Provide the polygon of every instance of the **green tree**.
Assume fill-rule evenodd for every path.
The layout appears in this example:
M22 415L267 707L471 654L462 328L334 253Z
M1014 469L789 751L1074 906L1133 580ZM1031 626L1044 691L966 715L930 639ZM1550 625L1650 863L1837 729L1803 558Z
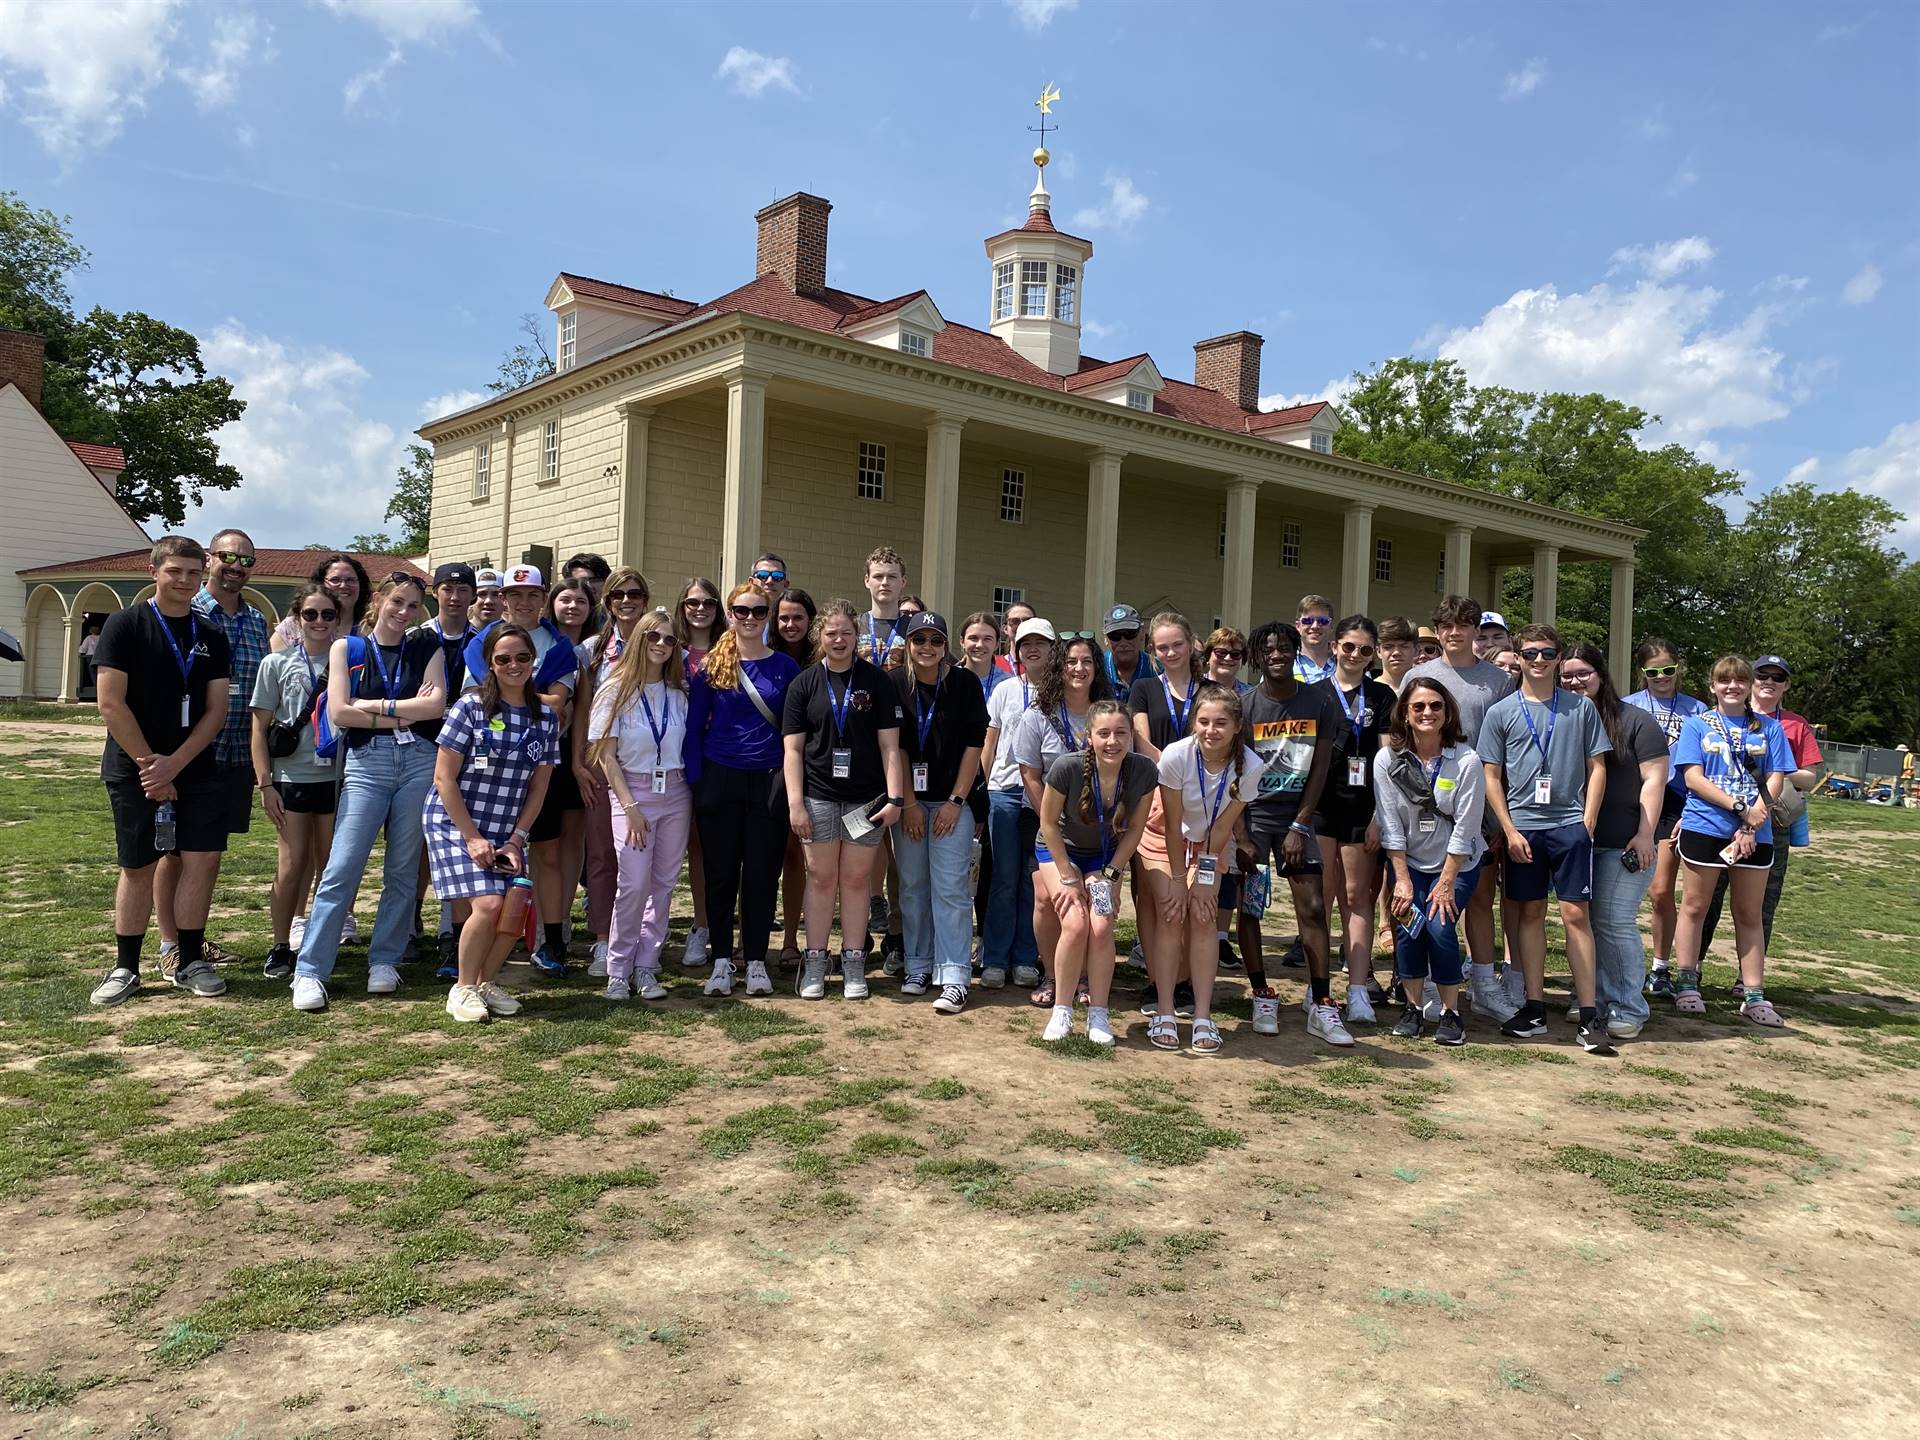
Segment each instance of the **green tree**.
M367 554L402 554L401 546L385 532L375 532L370 534L355 534L342 548L345 552Z
M488 390L497 394L514 390L554 374L556 368L546 343L545 331L534 314L526 313L521 316L519 330L528 338L514 346L501 361L495 378L487 383Z
M417 554L428 550L432 510L433 454L428 447L412 442L408 447L408 461L398 468L396 493L386 509L384 518L397 521L405 528L400 543L407 554Z

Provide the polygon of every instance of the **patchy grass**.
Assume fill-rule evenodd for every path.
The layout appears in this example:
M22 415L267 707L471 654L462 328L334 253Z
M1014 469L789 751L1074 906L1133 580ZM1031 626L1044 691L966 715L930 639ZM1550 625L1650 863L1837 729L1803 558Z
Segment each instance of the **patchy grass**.
M1210 1150L1244 1146L1246 1137L1239 1131L1208 1124L1193 1106L1172 1097L1172 1087L1164 1081L1128 1080L1115 1087L1123 1098L1119 1101L1089 1100L1084 1102L1100 1127L1102 1144L1142 1163L1153 1165L1189 1164L1201 1158Z

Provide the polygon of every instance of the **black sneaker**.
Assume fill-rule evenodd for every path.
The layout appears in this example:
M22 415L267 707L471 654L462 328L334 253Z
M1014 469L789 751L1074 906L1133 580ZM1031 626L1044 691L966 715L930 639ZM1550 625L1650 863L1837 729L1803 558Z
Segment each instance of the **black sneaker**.
M1192 985L1187 982L1181 982L1175 986L1175 1014L1183 1018L1190 1017L1194 1014L1195 997Z
M436 971L436 979L445 980L454 980L458 978L458 943L457 936L450 934L437 936L437 949L438 967Z
M1500 1033L1511 1038L1540 1038L1548 1033L1543 1013L1537 1014L1530 1007L1524 1008L1502 1024Z
M1219 946L1218 969L1222 971L1238 971L1243 968L1241 962L1230 941L1225 938L1220 938Z
M1597 1017L1580 1022L1577 1034L1580 1045L1587 1053L1608 1056L1618 1053L1613 1039L1609 1034L1603 1021Z
M1288 968L1304 968L1307 963L1306 955L1302 941L1297 936L1292 944L1281 957L1279 962L1281 966Z
M1676 993L1670 967L1660 966L1652 969L1647 985L1647 994L1652 998L1672 1000Z
M564 950L542 944L530 957L533 967L541 974L550 978L558 978L567 974L567 967L564 957Z
M905 971L904 941L902 935L889 934L885 936L881 951L883 974L889 976L903 975Z
M1449 1010L1444 1012L1438 1024L1434 1038L1438 1044L1453 1046L1459 1046L1465 1043L1466 1037L1463 1020L1457 1011Z
M966 1004L968 996L968 987L950 984L942 987L940 995L934 1000L932 1008L938 1013L950 1015L961 1013Z
M1369 974L1366 981L1365 990L1370 1002L1376 1005L1387 1003L1388 993L1379 983L1374 975Z
M1418 1038L1422 1030L1422 1016L1420 1008L1414 1005L1407 1005L1389 1033L1402 1038Z
M200 997L214 997L225 993L228 985L215 971L208 961L201 959L176 971L172 978L173 985Z
M295 953L290 945L276 944L270 950L265 962L263 973L266 978L279 980L288 978L294 973L296 958Z

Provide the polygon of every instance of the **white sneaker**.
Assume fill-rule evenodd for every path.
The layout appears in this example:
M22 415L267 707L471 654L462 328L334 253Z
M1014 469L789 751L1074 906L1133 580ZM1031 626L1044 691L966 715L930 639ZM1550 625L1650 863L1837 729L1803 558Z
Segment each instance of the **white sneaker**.
M764 962L749 962L747 967L746 992L747 996L771 996L774 992L774 987Z
M730 958L720 958L713 961L711 974L703 987L703 994L708 995L731 996L734 982L734 969Z
M870 992L866 971L866 954L861 951L848 952L843 950L841 957L843 976L843 1000L860 1000L868 998Z
M1052 1009L1050 1020L1043 1033L1042 1040L1050 1042L1056 1042L1067 1038L1072 1032L1073 1012L1071 1006L1055 1005Z
M1307 1030L1309 1035L1323 1040L1331 1045L1345 1047L1353 1046L1356 1042L1342 1023L1338 1009L1331 1003L1310 1005L1307 1016Z
M349 911L344 920L340 934L339 944L344 945L358 945L361 939L356 920L353 914Z
M1147 963L1143 945L1140 941L1136 940L1131 948L1126 962L1133 967L1144 971L1147 967Z
M1577 1023L1580 1017L1580 1009L1577 1000L1569 1004L1566 1014L1566 1018L1569 1023Z
M291 923L289 935L289 945L297 954L302 946L307 925L307 917L303 914L294 917Z
M624 1001L630 998L632 991L632 987L627 979L619 977L608 977L603 997L610 1001Z
M592 946L592 957L588 970L589 976L593 978L605 978L608 974L608 965L609 947L605 941L599 941Z
M396 992L400 985L400 974L395 966L382 964L370 966L367 981L367 994L391 994Z
M1608 1034L1617 1039L1635 1039L1642 1031L1644 1023L1630 1018L1616 1017L1608 1020L1606 1026Z
M1277 1035L1279 1031L1278 1017L1280 1002L1277 996L1266 996L1254 995L1252 999L1252 1025L1255 1033L1265 1035Z
M509 992L491 982L484 982L475 988L480 996L483 1003L491 1015L510 1015L518 1013L522 1008L522 1003Z
M654 1001L666 998L669 990L662 984L659 969L640 968L634 972L632 984L633 992L643 1000Z
M709 930L705 927L696 927L690 930L682 962L684 969L695 970L705 967L708 962L709 940Z
M1436 983L1430 977L1423 981L1421 1001L1422 1018L1429 1023L1437 1023L1444 1013L1444 1009Z
M486 1022L490 1017L490 1011L478 987L455 984L450 990L446 1006L447 1013L458 1022L467 1023Z
M1090 1007L1088 1013L1087 1039L1094 1044L1104 1046L1113 1046L1116 1040L1111 1030L1110 1010L1106 1007Z
M1502 1024L1517 1012L1518 1007L1510 1003L1507 990L1497 976L1476 974L1469 980L1469 996L1471 1007L1476 1014Z
M1358 1023L1371 1024L1376 1023L1375 1011L1364 987L1356 988L1350 986L1347 996L1346 1014L1345 1019L1348 1024Z
M326 988L320 980L305 976L297 976L292 983L292 1001L294 1009L306 1012L323 1012L329 1004Z

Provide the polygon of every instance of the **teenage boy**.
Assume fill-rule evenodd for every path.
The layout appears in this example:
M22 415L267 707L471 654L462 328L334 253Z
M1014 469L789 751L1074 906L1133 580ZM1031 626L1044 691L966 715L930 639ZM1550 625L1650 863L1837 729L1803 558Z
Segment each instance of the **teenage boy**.
M771 603L770 613L777 613L778 601L786 595L791 587L788 566L782 557L770 551L764 553L755 561L750 577L768 593Z
M109 731L100 769L111 802L120 872L115 897L116 959L90 996L93 1005L116 1006L138 989L141 950L155 898L156 874L162 854L177 854L178 877L172 896L179 962L170 983L197 996L218 996L228 988L204 956L204 929L214 882L230 831L230 794L215 762L214 747L229 720L229 647L220 627L201 620L193 604L206 566L205 551L188 536L165 536L151 548L149 566L156 593L108 618L97 651L99 712Z
M585 584L592 596L596 608L600 603L602 590L611 573L609 562L603 556L590 552L581 552L571 557L562 568L562 577L569 583L579 582ZM458 691L449 691L456 696Z
M1488 708L1514 691L1515 681L1503 669L1475 655L1481 606L1472 596L1448 595L1434 608L1432 629L1441 650L1439 657L1419 663L1407 675L1434 679L1453 697L1466 744L1476 744ZM1503 987L1495 975L1494 904L1499 885L1499 863L1483 864L1481 877L1464 919L1471 962L1469 990L1473 1010L1502 1022L1517 1011L1524 996L1523 986ZM1500 840L1490 824L1488 838L1492 859L1498 862Z
M1319 684L1303 684L1298 678L1299 631L1291 624L1274 620L1256 629L1249 647L1263 681L1243 698L1244 714L1251 746L1267 766L1245 811L1253 855L1242 871L1271 860L1273 875L1288 882L1309 974L1306 1031L1334 1046L1355 1044L1331 998L1328 918L1323 895L1323 872L1315 832L1318 807L1327 781L1338 720L1331 695ZM1278 999L1265 977L1259 919L1242 912L1237 922L1253 1001L1253 1023L1257 1033L1278 1034Z
M437 566L432 582L437 606L437 616L415 628L415 633L431 632L438 638L445 669L448 695L457 698L466 687L464 650L469 638L470 618L477 592L477 575L472 567L456 561ZM437 979L457 979L457 922L462 925L471 908L469 901L446 901L441 903L437 940ZM422 910L431 882L424 841L414 920L415 938L422 932ZM412 728L416 736L429 743L437 739L443 720L415 722Z
M996 658L996 667L1009 674L1022 674L1017 655L1017 639L1020 629L1038 614L1032 606L1023 601L1013 601L1002 614L1001 629L1006 653Z
M475 575L475 596L469 612L469 623L472 628L482 631L504 614L502 577L499 571L488 568L480 568Z
M866 559L862 581L870 596L870 609L857 618L857 654L877 666L890 669L905 661L904 630L906 618L900 610L907 574L903 558L890 546L882 545L874 549Z
M1477 658L1490 661L1502 651L1513 648L1512 636L1503 615L1499 612L1488 610L1481 613L1473 651Z
M1336 669L1332 651L1334 614L1332 601L1323 595L1309 594L1302 597L1297 606L1295 627L1299 638L1299 647L1294 663L1294 676L1301 684L1313 684L1331 677Z
M1605 758L1612 747L1597 708L1588 698L1559 687L1560 636L1553 626L1536 623L1522 627L1516 639L1523 665L1521 688L1487 710L1475 745L1487 772L1487 808L1501 826L1506 842L1504 884L1516 921L1510 939L1525 976L1525 1005L1502 1025L1502 1034L1528 1039L1544 1035L1545 906L1549 889L1557 897L1577 1003L1579 1043L1589 1053L1612 1054L1616 1050L1595 1002L1595 948L1589 913L1593 889L1593 839L1606 784Z
M1125 698L1135 680L1158 673L1155 663L1143 650L1144 624L1139 611L1131 605L1119 604L1108 610L1103 627L1107 643L1105 662L1109 681L1114 685L1116 695Z

